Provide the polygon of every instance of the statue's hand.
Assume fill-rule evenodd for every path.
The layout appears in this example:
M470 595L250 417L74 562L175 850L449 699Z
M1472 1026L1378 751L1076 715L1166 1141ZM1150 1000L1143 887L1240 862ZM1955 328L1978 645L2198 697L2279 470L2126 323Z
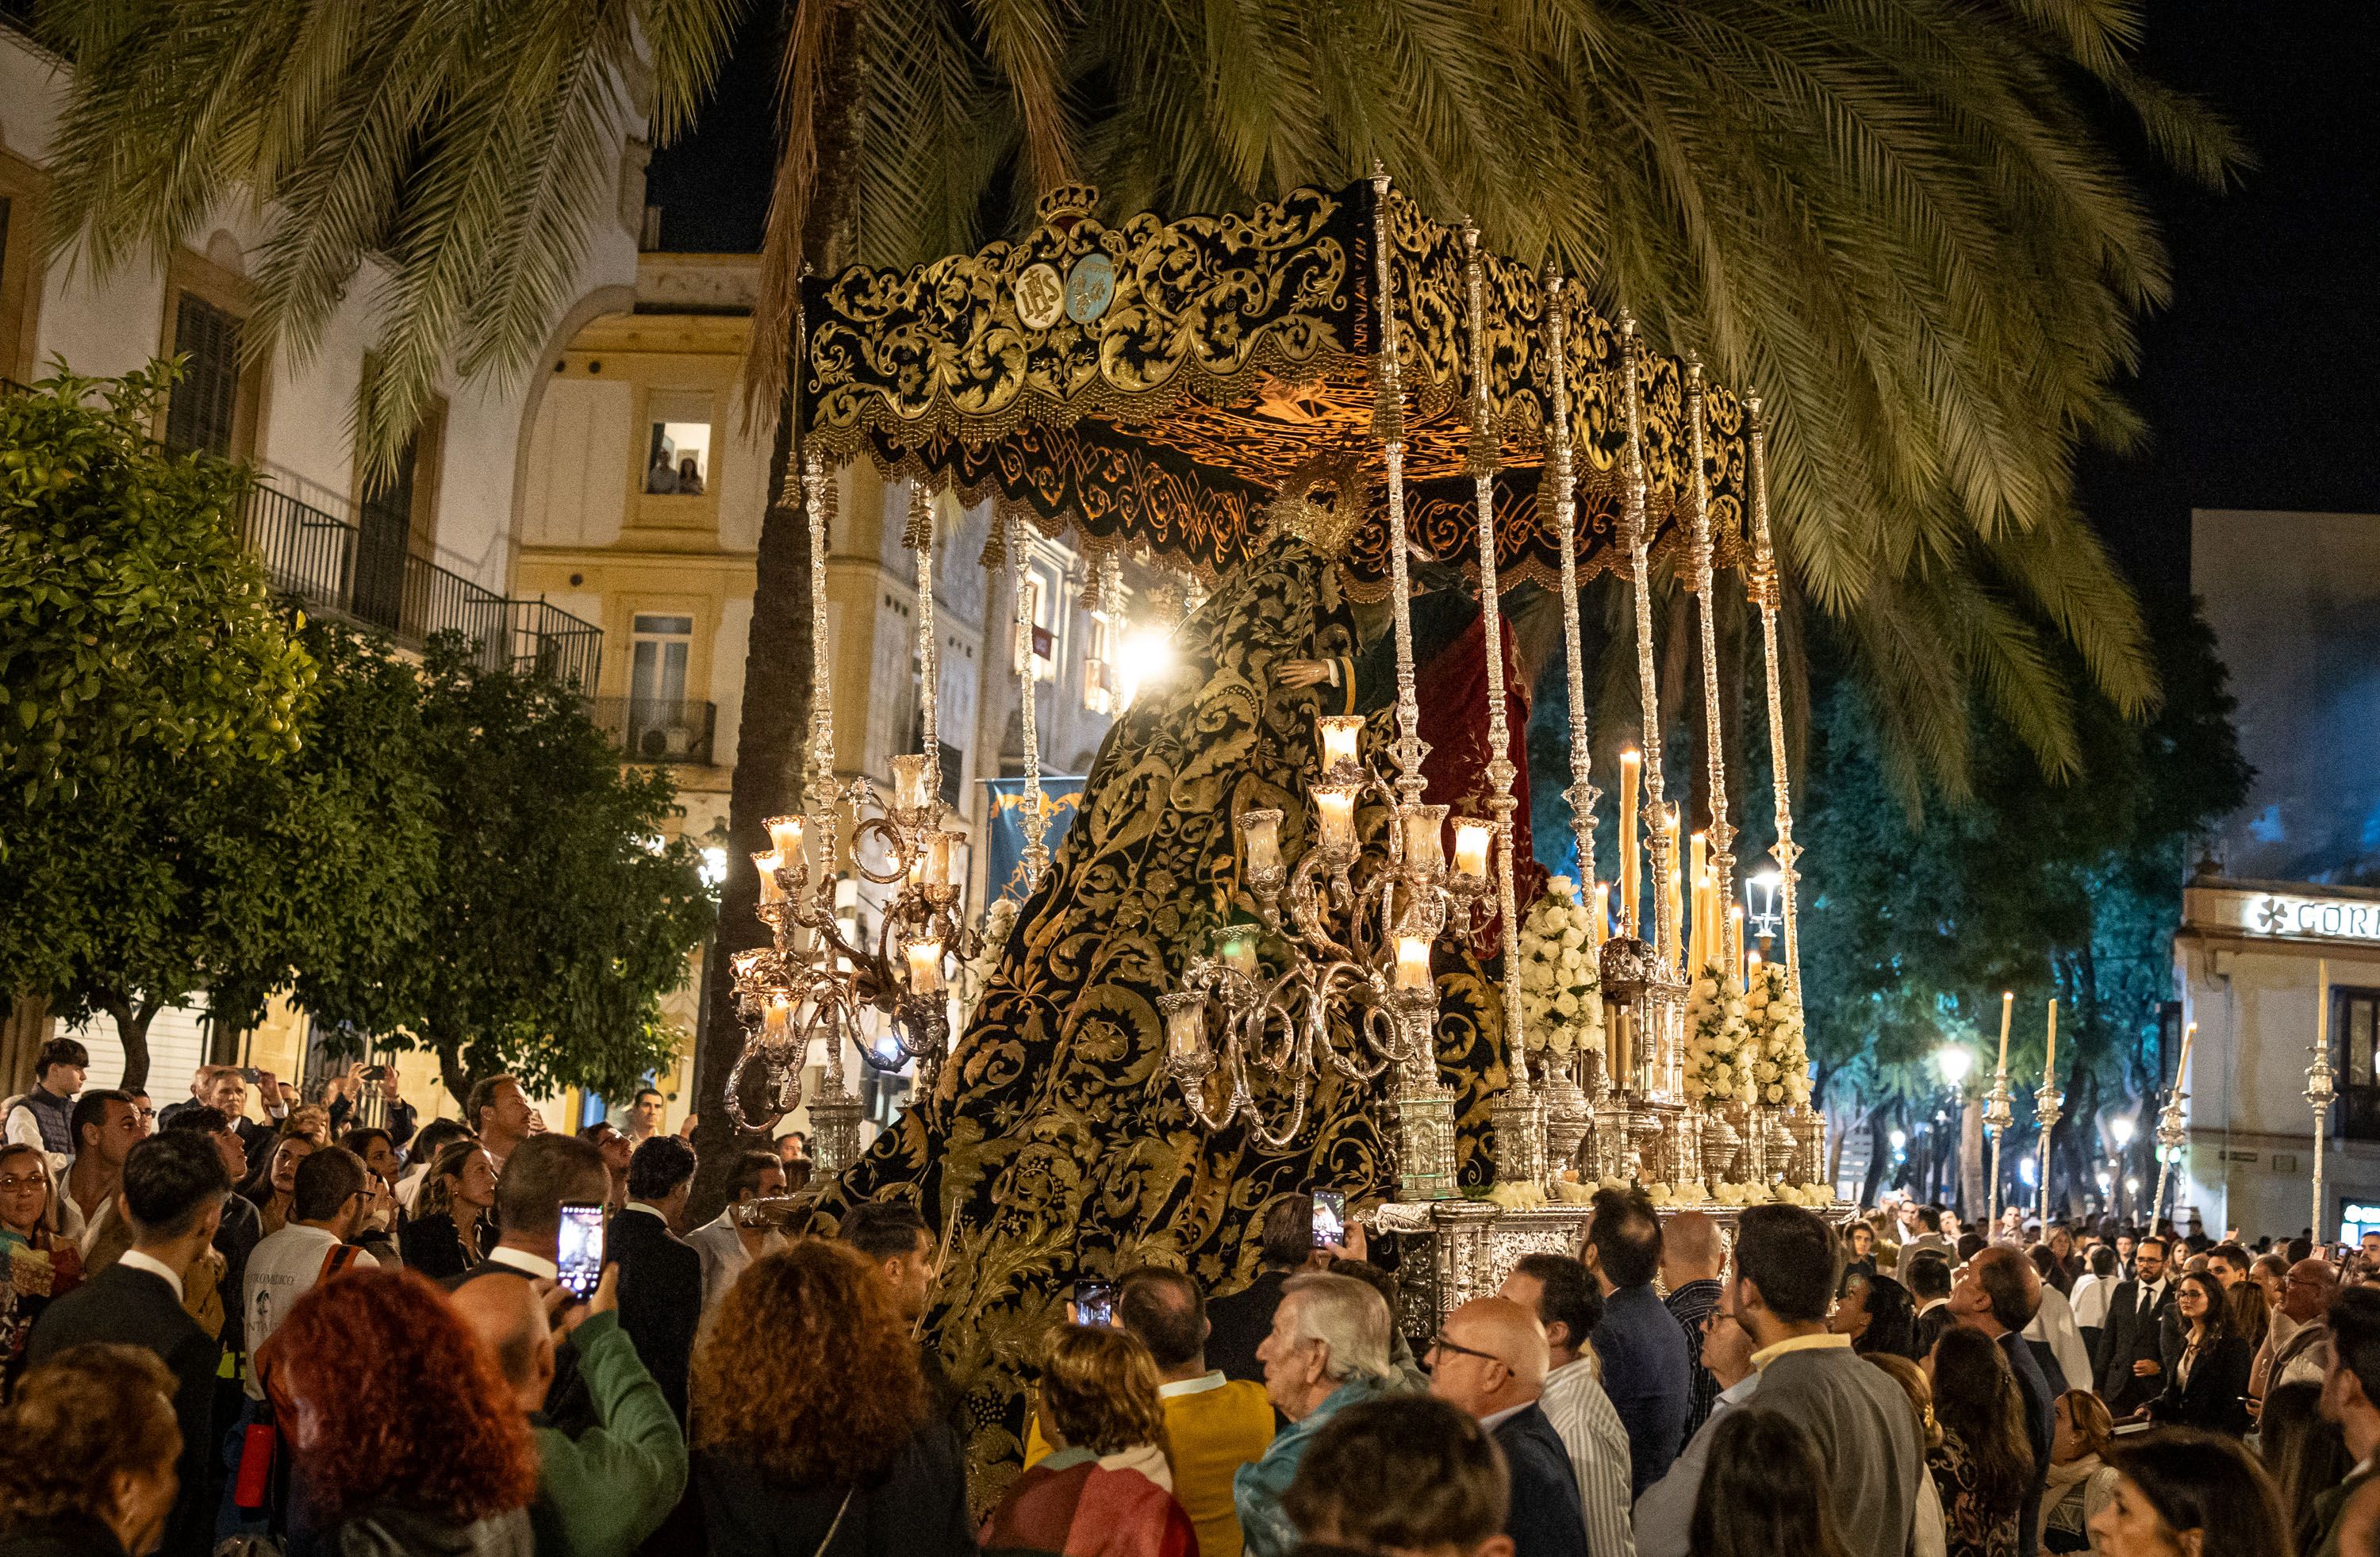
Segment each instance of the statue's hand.
M1330 666L1324 661L1306 659L1292 659L1281 663L1274 670L1274 680L1278 685L1292 689L1305 689L1322 683L1330 676Z

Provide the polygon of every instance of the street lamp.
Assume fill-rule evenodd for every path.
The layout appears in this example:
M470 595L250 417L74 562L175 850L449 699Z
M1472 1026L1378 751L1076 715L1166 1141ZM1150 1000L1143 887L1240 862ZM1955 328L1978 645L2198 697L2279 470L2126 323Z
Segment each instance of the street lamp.
M1781 874L1770 858L1766 855L1744 881L1747 920L1765 955L1782 924L1779 896L1782 880Z
M1954 1089L1961 1086L1973 1069L1973 1058L1972 1052L1961 1045L1946 1044L1933 1055L1934 1062L1945 1083Z
M2108 1132L2115 1145L2115 1167L2120 1171L2129 1159L2129 1150L2137 1131L2136 1122L2130 1116L2119 1116L2108 1123ZM2123 1213L2123 1206L2119 1202L2113 1208L2119 1217ZM2107 1177L2103 1175L2101 1179L2103 1189L2107 1189ZM2135 1182L2128 1178L2127 1185ZM2137 1190L2127 1190L2133 1194Z

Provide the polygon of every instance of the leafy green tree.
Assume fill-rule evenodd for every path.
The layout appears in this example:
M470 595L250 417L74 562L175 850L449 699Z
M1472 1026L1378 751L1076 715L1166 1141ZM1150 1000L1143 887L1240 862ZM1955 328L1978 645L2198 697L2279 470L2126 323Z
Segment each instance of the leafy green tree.
M2091 1182L2101 1113L2136 1106L2153 1084L2160 1005L2170 994L2171 944L2191 851L2211 823L2244 802L2251 771L2239 754L2224 673L2204 619L2192 604L2161 611L2155 634L2167 697L2149 721L2126 720L2105 699L2084 698L2076 710L2085 777L2069 784L2047 779L1998 723L1978 711L1981 753L1973 795L1912 809L1901 800L1862 687L1840 676L1818 703L1802 827L1806 849L1803 954L1815 1057L1837 1099L1861 1101L1850 1128L1927 1129L1945 1093L1928 1061L1944 1044L1971 1045L1978 1058L1966 1100L1971 1105L1996 1055L2000 992L2017 995L2009 1065L2021 1097L2014 1140L2024 1140L2043 1061L2046 1000L2060 1000L2059 1079L2068 1102L2053 1160L2075 1194ZM2004 1173L2025 1153L2006 1152Z
M423 669L419 710L423 770L435 815L433 879L414 934L358 956L318 986L298 985L322 1017L350 1015L397 1045L432 1051L445 1083L459 1102L479 1077L509 1070L535 1091L578 1087L618 1097L671 1059L683 1039L662 1021L660 999L686 983L689 956L713 923L714 907L693 840L662 839L675 808L674 785L664 774L626 769L575 694L542 677L489 664L474 647L450 637L432 644Z
M176 370L163 362L118 380L58 376L0 396L0 784L25 811L73 803L80 787L147 758L273 761L295 748L312 672L259 566L242 550L238 512L249 477L239 466L205 453L170 453L149 438L153 413ZM13 834L0 828L0 851Z

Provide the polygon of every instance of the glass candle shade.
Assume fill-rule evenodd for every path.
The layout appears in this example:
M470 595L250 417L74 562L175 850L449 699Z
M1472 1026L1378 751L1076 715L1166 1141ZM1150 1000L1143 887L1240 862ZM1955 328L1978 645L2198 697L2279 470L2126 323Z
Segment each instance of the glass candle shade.
M785 896L778 873L784 863L783 856L774 850L751 855L759 878L760 902L765 905L782 901Z
M784 860L789 862L799 857L803 849L805 835L805 820L797 815L770 818L765 825L770 835L773 851Z
M1414 805L1403 809L1402 816L1403 850L1407 865L1420 871L1433 875L1444 868L1443 827L1450 807L1443 805Z
M1430 986L1430 945L1427 939L1416 935L1398 937L1398 954L1395 981L1397 988L1410 990L1425 989Z
M910 944L905 952L911 990L917 996L929 996L940 992L944 987L941 968L942 947L939 941L929 940Z
M1281 817L1281 810L1269 808L1246 811L1241 814L1238 820L1245 849L1247 868L1252 872L1279 871L1282 864L1279 843L1279 827Z
M1319 716L1317 722L1321 750L1321 762L1324 772L1330 773L1342 765L1354 765L1357 762L1359 738L1366 721L1362 715Z
M894 806L906 810L923 810L932 803L933 797L929 785L929 759L923 754L896 755L892 759L894 777Z
M930 887L948 887L957 885L958 845L962 835L938 830L925 835L921 841L920 855L920 885Z
M1321 845L1335 853L1352 853L1355 844L1354 813L1356 792L1354 785L1327 784L1315 787L1313 793Z
M783 1042L789 1035L792 1003L783 998L772 997L767 1001L764 1009L764 1034L768 1039Z
M1253 980L1257 974L1257 950L1253 935L1245 932L1224 933L1219 939L1218 950L1220 960L1228 967Z
M1165 1024L1168 1058L1194 1066L1206 1064L1208 1055L1206 1030L1207 1000L1201 994L1181 993L1160 996L1160 1003Z
M1493 826L1490 822L1472 817L1459 817L1455 824L1455 872L1463 875L1484 878L1488 874L1490 842L1493 836Z

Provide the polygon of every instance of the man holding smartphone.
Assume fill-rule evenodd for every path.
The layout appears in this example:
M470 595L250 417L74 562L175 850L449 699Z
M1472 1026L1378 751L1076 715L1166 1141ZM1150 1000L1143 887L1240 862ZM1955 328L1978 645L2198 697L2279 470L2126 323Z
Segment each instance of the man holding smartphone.
M609 1187L609 1173L598 1148L573 1136L544 1132L526 1138L514 1152L498 1184L496 1212L503 1233L484 1261L443 1283L450 1292L482 1275L502 1274L519 1279L560 1280L558 1262L565 1205L591 1203L600 1209ZM575 1435L594 1421L593 1406L578 1373L576 1351L565 1344L557 1353L555 1378L547 1394L546 1414L559 1429Z

